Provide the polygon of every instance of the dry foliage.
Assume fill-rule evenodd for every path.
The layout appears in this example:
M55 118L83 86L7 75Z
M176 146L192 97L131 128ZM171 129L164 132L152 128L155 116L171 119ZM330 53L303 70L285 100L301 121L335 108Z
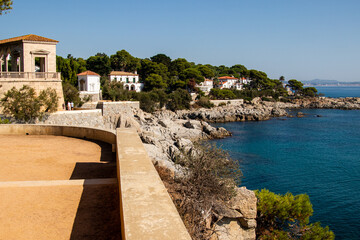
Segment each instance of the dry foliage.
M237 162L229 158L227 153L213 145L207 144L205 145L198 145L190 151L179 157L176 162L187 170L183 177L179 178L173 178L171 173L166 169L157 166L158 172L169 192L188 231L193 239L209 239L213 233L212 228L213 224L217 219L216 211L214 213L214 206L219 203L229 201L234 195L234 188L240 183L240 179L242 175Z

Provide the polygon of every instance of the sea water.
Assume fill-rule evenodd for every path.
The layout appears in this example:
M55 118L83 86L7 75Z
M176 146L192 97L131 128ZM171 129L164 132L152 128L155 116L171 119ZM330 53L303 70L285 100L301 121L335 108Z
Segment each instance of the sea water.
M236 122L221 124L213 124L218 127L222 126L232 132L233 136L225 139L215 140L218 145L229 152L233 158L239 160L244 177L241 184L252 190L265 188L276 193L283 194L290 192L294 194L307 193L313 205L314 213L310 220L312 222L320 221L324 227L328 225L336 235L336 239L360 239L360 110L351 110L301 109L306 115L302 118L275 118L267 121L253 122ZM294 116L298 110L293 112Z
M337 98L342 97L360 97L360 86L315 86L315 87L318 91L318 93L322 93L327 97Z

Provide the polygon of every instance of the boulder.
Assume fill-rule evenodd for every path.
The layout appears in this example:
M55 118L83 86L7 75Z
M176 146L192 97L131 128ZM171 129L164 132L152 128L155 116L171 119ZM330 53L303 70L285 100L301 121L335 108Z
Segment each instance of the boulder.
M255 219L257 214L257 199L254 192L250 190L246 189L246 187L239 187L241 188L236 188L236 196L231 199L229 203L230 208L238 211L242 214L244 218L251 219Z
M261 100L261 98L259 97L255 97L255 98L251 100L251 104L256 105L260 104Z
M243 229L240 223L237 219L228 218L224 218L222 219L216 223L214 230L215 230L216 236L216 237L212 239L222 240L255 240L256 238L255 228L247 229Z
M188 121L184 123L183 126L190 129L194 129L194 128L193 124L189 121Z

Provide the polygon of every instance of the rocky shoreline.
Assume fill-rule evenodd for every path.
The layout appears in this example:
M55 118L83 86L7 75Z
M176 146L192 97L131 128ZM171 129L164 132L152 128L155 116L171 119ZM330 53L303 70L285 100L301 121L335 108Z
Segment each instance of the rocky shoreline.
M96 124L110 129L114 129L118 127L125 128L131 127L136 128L149 156L155 165L169 170L174 177L183 175L183 171L175 162L176 156L182 155L182 151L188 151L194 148L194 142L200 140L205 140L228 137L232 134L224 128L215 128L208 123L243 121L261 121L276 117L291 116L287 110L292 109L312 108L335 109L360 109L360 98L316 98L294 99L289 102L277 102L263 101L259 98L255 98L251 101L237 104L231 104L215 107L208 109L203 108L177 111L162 110L151 114L136 108L130 108L125 111L111 113L97 118ZM236 189L238 196L230 203L225 203L216 209L221 220L213 226L217 233L216 239L255 239L256 217L256 198L253 192L243 187ZM299 117L304 116L294 111L292 111Z

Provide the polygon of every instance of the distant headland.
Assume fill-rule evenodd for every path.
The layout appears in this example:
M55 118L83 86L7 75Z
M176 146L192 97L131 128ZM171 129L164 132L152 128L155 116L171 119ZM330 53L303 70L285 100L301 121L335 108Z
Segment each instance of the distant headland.
M318 79L315 79L311 80L302 80L301 82L306 86L360 86L360 81L347 82L335 80L328 80Z

